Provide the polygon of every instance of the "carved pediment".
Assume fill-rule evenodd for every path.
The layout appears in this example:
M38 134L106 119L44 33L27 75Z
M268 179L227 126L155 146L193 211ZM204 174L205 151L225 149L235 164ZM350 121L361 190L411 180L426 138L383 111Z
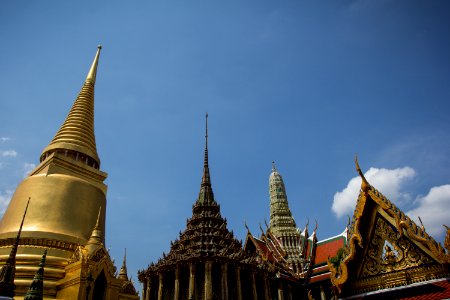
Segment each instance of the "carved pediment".
M425 252L420 249L403 234L400 238L396 229L382 217L377 216L374 231L372 237L367 246L366 256L363 259L362 268L358 277L363 278L397 271L404 270L423 265L433 263L433 261Z

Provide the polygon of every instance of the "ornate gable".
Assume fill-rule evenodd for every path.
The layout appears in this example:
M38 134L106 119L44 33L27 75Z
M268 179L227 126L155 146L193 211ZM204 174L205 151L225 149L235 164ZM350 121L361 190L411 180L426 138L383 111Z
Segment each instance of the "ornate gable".
M450 273L449 266L450 258L449 249L445 249L426 233L424 226L419 227L407 216L389 200L367 182L356 161L357 170L362 179L361 189L348 234L348 242L344 249L344 254L338 266L328 261L331 273L331 280L337 291L342 297L395 287L404 286L419 282L448 277Z

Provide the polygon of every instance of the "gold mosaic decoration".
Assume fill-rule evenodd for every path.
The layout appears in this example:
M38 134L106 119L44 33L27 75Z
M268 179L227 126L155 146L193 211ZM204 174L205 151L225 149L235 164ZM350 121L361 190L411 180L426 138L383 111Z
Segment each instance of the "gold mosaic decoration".
M361 273L359 277L366 277L401 270L412 267L414 267L433 262L430 258L415 246L408 240L403 237L397 238L397 234L391 226L383 218L379 217L377 220L374 235L368 246L367 253L363 265Z

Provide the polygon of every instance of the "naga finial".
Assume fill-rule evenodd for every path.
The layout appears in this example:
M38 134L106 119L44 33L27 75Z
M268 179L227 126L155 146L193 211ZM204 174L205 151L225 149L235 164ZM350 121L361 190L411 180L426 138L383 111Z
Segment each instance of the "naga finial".
M261 231L263 236L264 236L264 231L261 225L261 223L259 223L259 227Z
M425 232L425 227L419 215L418 217L419 221L421 225L421 229Z
M269 228L269 226L266 219L264 219L264 223L265 223L267 231Z
M361 188L363 191L367 191L369 184L366 179L362 171L361 170L360 165L359 167L358 157L359 156L355 155L355 161L356 169L360 176L362 180Z
M313 233L314 231L315 233L318 228L318 223L316 219L315 220L315 227Z

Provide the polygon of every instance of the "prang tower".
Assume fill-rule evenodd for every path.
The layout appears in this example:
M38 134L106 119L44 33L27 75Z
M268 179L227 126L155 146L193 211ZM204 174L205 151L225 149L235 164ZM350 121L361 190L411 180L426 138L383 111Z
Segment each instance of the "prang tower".
M287 254L287 261L295 273L299 272L303 269L302 265L303 263L301 249L301 244L300 231L297 227L289 207L284 182L282 177L275 167L275 163L272 163L272 171L269 178L270 210L270 223L269 229L273 234L281 243Z

